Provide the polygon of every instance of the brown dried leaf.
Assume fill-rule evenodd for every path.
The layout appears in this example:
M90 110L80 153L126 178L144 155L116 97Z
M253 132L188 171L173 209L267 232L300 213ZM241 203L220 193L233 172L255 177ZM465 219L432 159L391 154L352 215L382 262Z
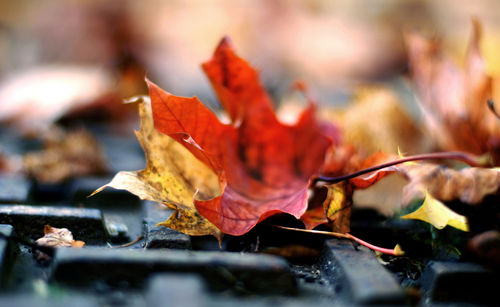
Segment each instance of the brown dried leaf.
M24 157L24 169L26 173L41 182L47 182L51 183L60 182L71 177L100 174L107 172L107 163L103 152L97 140L88 132L84 130L79 130L67 132L54 128L48 132L44 141L44 149L41 151L27 153Z
M443 202L447 202L455 200L459 200L464 203L473 204L479 204L485 196L496 193L499 189L500 185L500 172L498 169L470 167L459 170L444 167L439 165L419 163L401 165L398 168L410 182L406 185L403 191L403 204L407 205L415 199L424 199L426 191L435 198Z
M56 228L49 225L44 225L44 236L36 240L36 244L40 245L52 247L71 247L80 248L84 246L86 242L80 241L75 241L71 232L66 228Z

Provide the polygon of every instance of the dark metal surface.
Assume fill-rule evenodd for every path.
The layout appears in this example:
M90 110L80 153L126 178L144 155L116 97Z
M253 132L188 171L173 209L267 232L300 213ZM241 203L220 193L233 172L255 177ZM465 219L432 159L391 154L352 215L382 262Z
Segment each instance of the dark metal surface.
M127 192L107 189L89 199L87 195L111 179L111 174L102 178L78 178L61 184L41 185L22 177L0 176L0 247L0 271L1 277L0 306L236 306L357 306L378 305L411 306L495 305L498 274L475 264L451 262L414 262L412 258L392 259L385 263L369 250L357 247L350 242L284 231L264 226L257 227L248 234L241 237L226 236L220 245L213 237L191 237L157 225L172 213L162 206L151 202L144 202ZM87 244L83 249L57 248L53 256L41 257L40 252L25 243L43 236L43 227L47 224L58 228L67 227L73 234L75 240L83 240ZM406 237L414 230L413 224L399 221L378 223L370 216L358 216L353 224L355 230L364 231L364 238L391 238L383 246ZM112 163L113 168L139 169L144 166L144 160L135 140L100 136L111 157L122 157ZM299 244L322 250L319 257L298 261L264 254L266 248L287 246L291 244ZM140 237L144 238L137 243L120 249L118 245Z

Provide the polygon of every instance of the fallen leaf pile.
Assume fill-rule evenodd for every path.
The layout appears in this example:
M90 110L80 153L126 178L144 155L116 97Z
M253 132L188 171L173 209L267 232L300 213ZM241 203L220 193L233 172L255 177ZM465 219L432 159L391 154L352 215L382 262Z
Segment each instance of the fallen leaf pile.
M40 151L27 153L24 157L24 171L30 176L41 182L50 183L60 182L75 176L96 175L105 173L107 170L107 163L103 152L98 142L90 133L83 130L79 130L68 132L55 128L48 132L44 140L44 149Z
M52 247L69 247L80 248L84 246L86 242L80 241L75 241L71 232L66 228L56 228L49 225L44 225L44 236L36 240L36 244L40 245Z
M332 122L319 120L315 117L316 106L306 94L309 106L298 115L295 107L284 117L296 119L287 125L278 120L269 97L259 82L258 74L247 62L236 55L229 41L226 37L217 47L212 58L202 66L228 118L228 123L224 123L195 97L190 98L174 96L147 79L150 97L136 97L129 102L138 105L141 123L136 135L146 155L147 163L145 170L130 172L119 172L110 183L96 190L94 194L107 187L127 190L141 198L162 203L174 211L168 220L159 224L190 235L212 235L221 240L223 234L243 235L264 219L279 213L287 213L302 221L308 231L325 223L336 233L349 233L354 192L369 188L388 176L397 174L409 181L402 191L402 206L422 200L421 207L401 218L422 220L439 229L449 226L478 235L481 231L476 218L472 229L470 211L455 213L449 205L457 202L485 212L481 205L486 198L497 195L500 187L500 170L490 168L468 167L459 170L439 164L410 162L379 168L372 172L338 180L341 176L400 159L399 145L413 153L429 148L427 140L401 107L396 94L384 88L366 88L359 92L352 108L340 113L323 112L324 118L332 118L342 124L342 133ZM428 129L441 148L449 150L464 150L476 155L488 153L495 157L498 120L488 108L485 99L491 95L491 78L487 76L478 49L479 27L476 23L473 41L469 48L465 74L442 56L436 43L417 36L407 36L413 80L421 101ZM476 166L478 158L460 153L442 153L417 159L455 158ZM486 229L499 227L497 220L485 225ZM394 255L403 253L390 250Z
M416 34L407 35L406 39L411 77L425 121L428 133L437 144L441 150L459 150L491 158L493 166L500 164L500 125L495 108L499 98L499 78L489 75L480 48L482 28L478 20L473 20L472 36L467 51L463 70L445 56L439 40L428 39ZM411 179L404 191L403 202L408 202L417 195L428 193L433 199L427 197L422 210L415 211L413 216L426 212L425 205L451 202L456 201L469 205L466 216L472 233L469 245L472 254L494 266L500 267L500 261L494 257L500 254L500 237L497 232L500 227L500 209L498 205L499 176L497 169L485 169L467 168L459 171L433 166L407 168L407 176ZM451 218L449 225L457 222L452 213L440 215L444 220ZM434 225L442 224L433 222L435 214L426 214L425 219Z
M155 130L167 135L180 144L217 176L221 195L207 199L196 190L202 188L183 178L190 188L186 190L182 187L184 201L172 201L171 183L167 182L169 174L164 175L161 171L154 171L157 157L150 157L148 151L153 141L152 128L148 134L142 127L138 136L148 156L148 166L146 170L138 173L142 180L137 186L122 185L124 174L120 175L108 185L127 189L141 197L160 201L175 209L179 218L187 217L189 223L175 229L193 234L200 220L208 227L205 233L216 234L205 218L223 233L241 235L247 232L259 222L276 213L287 213L299 218L307 209L308 189L312 176L319 174L328 148L337 137L337 131L332 124L317 121L314 115L315 107L312 103L301 115L295 125L286 125L279 122L273 110L271 101L259 82L257 72L245 61L236 55L227 39L223 39L217 48L212 59L202 65L221 103L231 120L231 124L224 124L196 98L178 97L164 91L156 85L148 81ZM166 147L158 155L169 155L170 148ZM188 208L188 214L177 205L182 204ZM167 197L160 197L164 193Z

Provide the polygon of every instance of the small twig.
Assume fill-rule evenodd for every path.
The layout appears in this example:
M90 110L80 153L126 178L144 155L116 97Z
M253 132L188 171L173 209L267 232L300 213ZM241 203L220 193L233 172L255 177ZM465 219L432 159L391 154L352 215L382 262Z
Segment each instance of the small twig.
M256 238L256 242L254 250L254 252L258 252L260 247L260 236L257 236Z
M134 240L128 243L122 244L123 245L113 246L109 245L110 248L123 248L131 246L137 243L143 239L145 238L143 237L145 236L141 235Z
M147 247L147 243L149 238L149 234L150 228L149 230L149 225L150 224L146 223L144 225L146 229L145 228L144 234L145 232L145 239L142 245L140 246L145 250ZM219 244L220 246L220 241Z
M477 157L465 153L459 152L439 152L437 153L433 153L414 155L393 161L388 162L368 168L349 174L336 177L331 177L321 176L317 177L314 181L316 182L321 181L329 183L336 183L354 178L368 173L382 169L388 167L407 162L416 161L428 160L441 159L452 159L461 161L466 163L471 166L482 166Z
M341 233L325 231L313 230L302 229L298 228L294 228L276 225L272 226L282 229L302 232L318 234L326 235L331 236L353 240L358 243L375 251L396 256L400 256L404 255L404 251L398 245L393 249L389 249L376 246L360 239L348 233Z

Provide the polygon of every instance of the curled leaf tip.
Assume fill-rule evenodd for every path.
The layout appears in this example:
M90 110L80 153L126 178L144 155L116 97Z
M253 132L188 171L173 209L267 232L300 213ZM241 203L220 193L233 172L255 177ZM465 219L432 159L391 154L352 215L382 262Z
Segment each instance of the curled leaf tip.
M221 40L217 48L232 48L232 41L229 36L225 35Z
M130 97L123 100L123 103L125 104L142 103L146 98L147 100L147 96L143 95L137 95Z
M91 194L86 197L89 198L95 195L100 192L108 186L106 185L105 185L101 187L92 192Z
M394 255L397 256L401 256L405 255L405 252L404 252L399 244L397 244L394 248Z

